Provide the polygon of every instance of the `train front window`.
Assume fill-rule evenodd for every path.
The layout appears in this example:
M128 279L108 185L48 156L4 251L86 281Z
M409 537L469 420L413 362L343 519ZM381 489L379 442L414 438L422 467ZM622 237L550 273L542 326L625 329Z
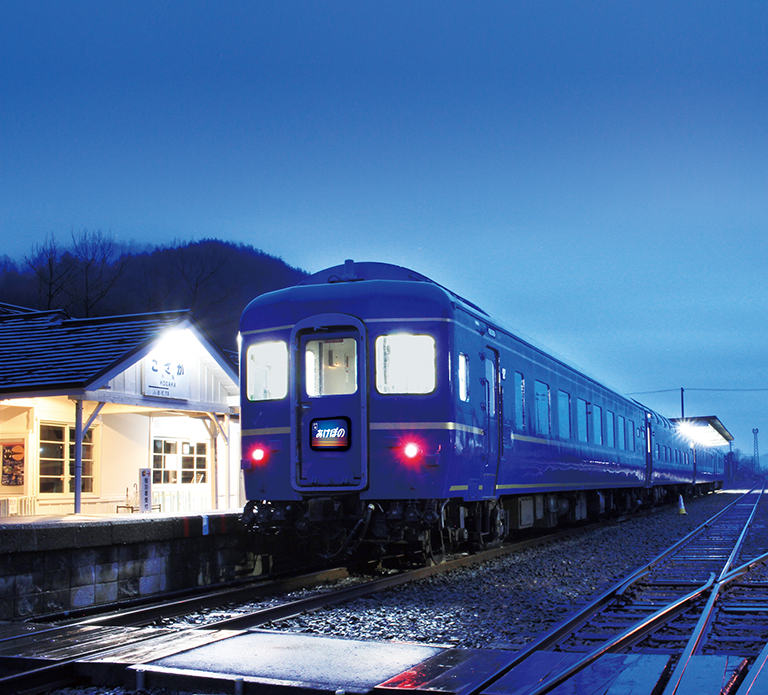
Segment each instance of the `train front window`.
M246 386L247 398L251 401L277 400L286 397L288 390L288 355L287 344L281 341L259 343L249 346L246 356Z
M306 393L310 397L354 394L357 390L357 356L356 352L357 344L355 338L329 338L329 339L307 340L305 348L305 365Z
M380 394L428 394L436 389L436 346L434 338L429 335L392 334L378 337L375 342L376 368L376 388Z

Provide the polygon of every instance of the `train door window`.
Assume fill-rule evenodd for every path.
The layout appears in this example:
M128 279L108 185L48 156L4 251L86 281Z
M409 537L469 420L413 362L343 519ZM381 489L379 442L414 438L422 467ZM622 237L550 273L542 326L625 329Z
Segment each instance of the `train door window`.
M558 412L559 434L560 438L565 439L571 439L571 395L568 393L559 389L558 394Z
M331 338L327 339L307 340L305 348L305 379L307 395L311 397L352 394L357 391L357 344L355 338Z
M246 397L251 401L277 400L286 397L288 390L288 355L287 344L283 341L274 341L253 344L248 348L246 356Z
M593 404L592 423L593 421L593 440L595 444L602 445L603 443L602 414L602 407Z
M469 402L469 359L467 355L463 353L459 353L458 373L459 381L459 397L462 402Z
M631 420L627 420L628 444L628 449L633 452L636 450L635 443L635 423Z
M525 427L525 384L524 375L519 372L515 372L515 397L514 401L515 419L515 427L517 431L523 431Z
M430 335L392 334L377 337L375 343L376 371L376 388L380 394L428 394L436 389L436 346L434 338Z
M550 393L550 389L547 384L536 380L534 385L535 425L535 430L537 434L549 436L551 432Z
M626 422L624 416L618 416L618 424L617 428L618 442L618 447L621 451L626 449Z
M495 418L496 414L496 398L497 392L496 367L494 359L489 357L485 359L486 383L489 390L488 395L488 413L491 418Z
M588 413L587 402L583 399L577 397L576 406L577 430L577 437L580 442L588 442L588 420L587 411Z

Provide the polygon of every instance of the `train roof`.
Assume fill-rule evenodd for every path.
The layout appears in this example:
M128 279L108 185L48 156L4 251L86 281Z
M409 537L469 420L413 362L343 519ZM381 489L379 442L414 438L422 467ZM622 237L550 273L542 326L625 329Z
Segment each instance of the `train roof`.
M480 307L424 275L410 269L392 264L377 262L356 262L348 258L344 264L331 267L317 272L302 281L299 285L330 284L344 282L355 282L375 280L384 280L425 282L440 288L456 300L491 320L490 316Z

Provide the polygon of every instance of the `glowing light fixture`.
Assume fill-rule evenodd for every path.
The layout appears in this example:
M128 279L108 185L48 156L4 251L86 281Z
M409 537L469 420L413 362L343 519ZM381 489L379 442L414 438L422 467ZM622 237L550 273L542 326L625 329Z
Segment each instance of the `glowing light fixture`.
M734 438L730 434L716 418L705 418L679 419L673 420L677 427L678 434L693 445L701 447L714 447L727 445Z
M251 455L252 460L256 465L266 463L268 456L269 452L266 448L261 446L257 446L252 450Z
M409 442L404 446L403 451L406 458L410 460L413 460L419 457L421 453L420 447L414 442Z

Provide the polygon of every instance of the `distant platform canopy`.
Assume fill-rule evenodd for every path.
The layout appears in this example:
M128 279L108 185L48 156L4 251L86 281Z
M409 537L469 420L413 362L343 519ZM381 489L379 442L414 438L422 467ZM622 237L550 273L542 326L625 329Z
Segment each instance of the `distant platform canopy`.
M695 444L707 447L714 447L725 446L735 439L716 416L700 416L698 417L691 417L671 419L677 426L681 435Z

